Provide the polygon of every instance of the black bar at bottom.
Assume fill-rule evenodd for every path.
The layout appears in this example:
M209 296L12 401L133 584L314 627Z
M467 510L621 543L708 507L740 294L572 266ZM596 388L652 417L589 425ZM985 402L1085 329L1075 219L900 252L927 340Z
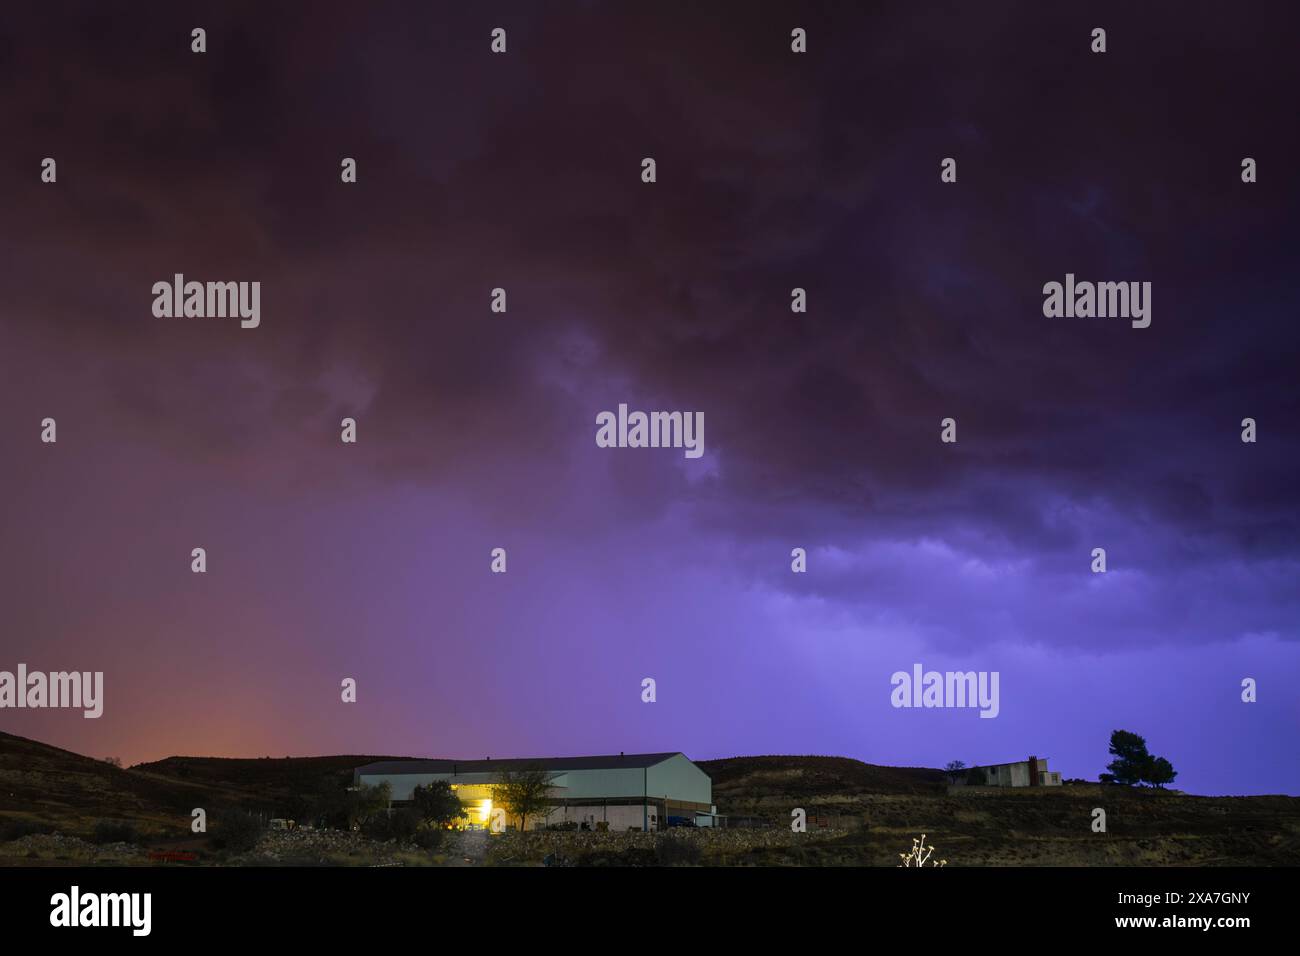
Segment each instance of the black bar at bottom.
M133 937L143 922L143 896L133 928L124 910L118 927L53 926L50 917L68 922L74 885L83 908L87 897L105 894L149 894L148 937L181 946L223 942L399 945L397 936L417 930L445 932L447 939L479 937L489 926L492 942L563 931L568 945L599 944L608 932L649 931L654 917L688 922L694 942L731 941L739 934L782 928L829 930L842 926L884 941L899 933L930 945L1034 929L1046 947L1084 936L1184 939L1194 934L1226 943L1258 930L1277 932L1293 926L1294 869L989 868L708 868L704 867L588 868L222 868L168 866L149 868L0 868L0 918L7 938L76 932L83 942Z

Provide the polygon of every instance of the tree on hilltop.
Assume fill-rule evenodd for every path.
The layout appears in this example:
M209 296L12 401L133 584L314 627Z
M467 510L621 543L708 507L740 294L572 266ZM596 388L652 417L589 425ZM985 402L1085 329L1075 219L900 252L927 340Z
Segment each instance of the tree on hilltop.
M1100 775L1101 782L1128 786L1144 784L1163 789L1164 785L1172 782L1178 774L1165 757L1155 757L1148 752L1146 741L1142 736L1123 730L1116 730L1111 735L1109 753L1116 758L1106 767L1108 772Z

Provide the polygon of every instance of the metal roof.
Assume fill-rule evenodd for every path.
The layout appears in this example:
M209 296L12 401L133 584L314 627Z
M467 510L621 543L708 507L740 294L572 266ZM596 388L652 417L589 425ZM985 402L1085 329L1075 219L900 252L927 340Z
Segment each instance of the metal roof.
M1000 767L1012 766L1020 764L1028 764L1030 759L1028 757L1023 759L1004 763L976 765L965 769L973 770L974 769L988 769ZM1033 760L1045 762L1050 758L1041 756L1033 757Z
M508 770L540 769L555 772L585 770L636 769L652 767L680 754L680 752L539 758L516 758L481 760L432 759L399 761L381 761L356 768L355 773L359 775L447 774L464 774L498 772Z

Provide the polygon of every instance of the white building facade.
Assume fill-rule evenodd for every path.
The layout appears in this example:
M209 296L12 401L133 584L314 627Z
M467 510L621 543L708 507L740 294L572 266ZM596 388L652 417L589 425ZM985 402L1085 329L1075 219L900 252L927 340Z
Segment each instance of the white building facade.
M970 769L984 772L984 785L1006 787L1062 786L1060 773L1048 770L1047 759L1030 756L1028 760L994 765L984 765Z
M572 824L594 830L661 829L671 825L712 826L716 819L716 808L712 803L712 783L708 775L680 752L649 754L628 754L582 757L514 759L381 761L355 769L353 783L373 786L388 783L394 806L410 801L415 787L445 780L461 800L471 827L487 826L491 819L495 786L501 782L503 773L539 769L549 776L550 811L528 818L527 830L560 824Z

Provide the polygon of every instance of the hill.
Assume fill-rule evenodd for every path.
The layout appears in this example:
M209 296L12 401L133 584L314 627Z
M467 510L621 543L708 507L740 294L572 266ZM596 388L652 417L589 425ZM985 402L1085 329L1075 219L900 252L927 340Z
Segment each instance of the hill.
M72 832L88 831L101 819L128 820L152 827L175 821L179 812L188 813L201 793L198 788L118 768L106 763L21 737L0 733L0 812L7 820L52 826Z
M384 756L346 755L323 757L242 759L173 757L124 769L26 738L0 733L0 820L49 827L65 833L88 835L99 821L128 821L144 834L186 832L192 808L203 807L210 813L225 808L249 809L272 815L295 816L321 788L343 786L355 767L377 760L405 758Z
M881 795L941 795L946 792L946 779L943 771L925 768L903 768L872 765L850 758L826 756L753 756L704 761L699 764L713 780L714 801L722 813L763 816L793 805L790 801L796 800L827 813L842 814L862 813L867 797Z
M307 802L324 789L341 789L350 783L355 768L374 761L412 759L407 757L360 755L336 755L319 757L251 758L227 758L175 756L131 767L130 772L201 788L232 802L257 808L272 815L294 817L301 815Z

